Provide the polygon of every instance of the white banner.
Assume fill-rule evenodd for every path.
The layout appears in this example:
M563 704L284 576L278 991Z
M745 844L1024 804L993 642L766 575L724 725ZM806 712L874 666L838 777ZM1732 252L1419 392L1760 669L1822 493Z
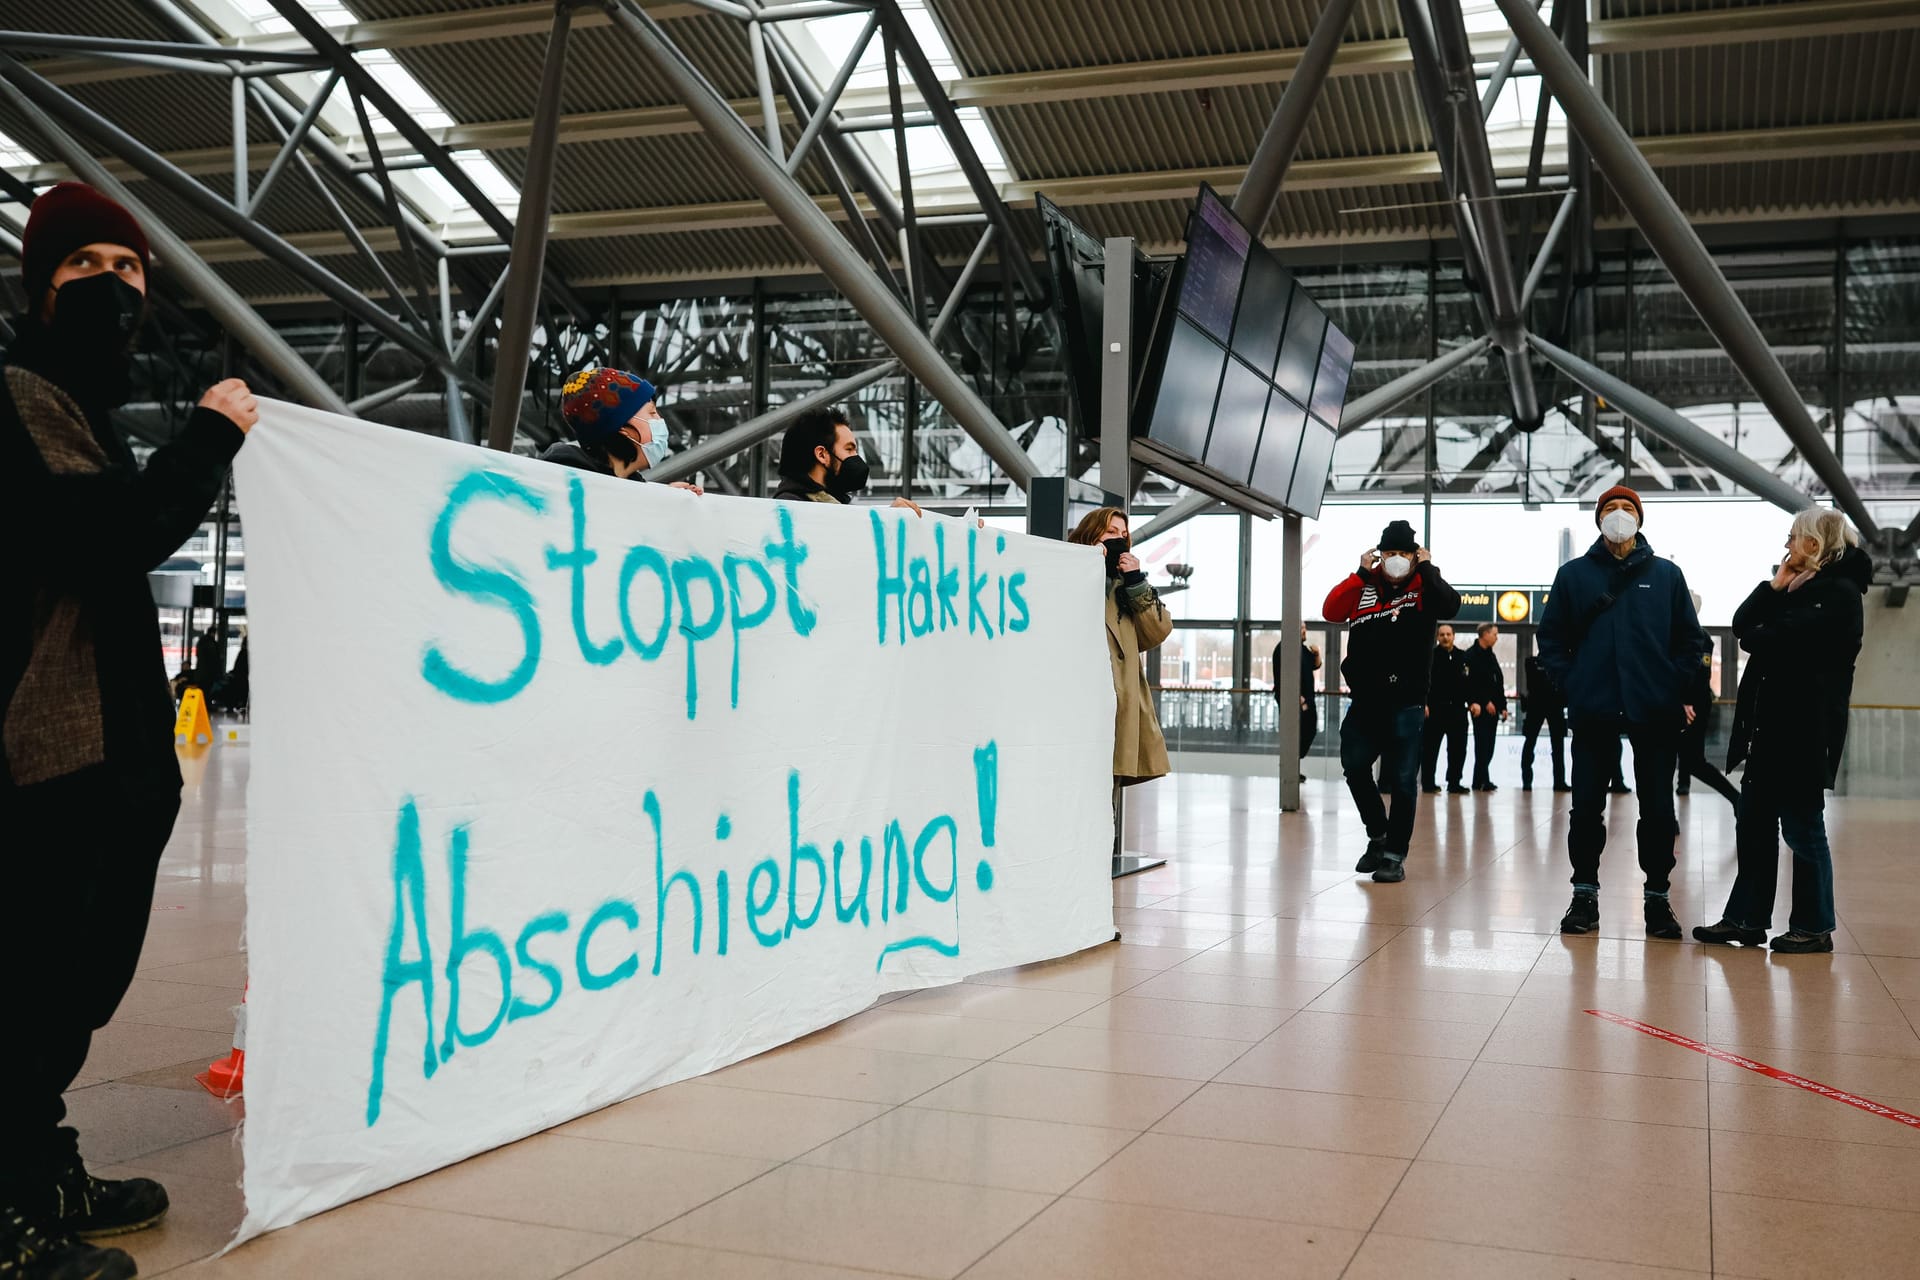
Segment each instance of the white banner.
M1068 953L1110 939L1110 766L1114 707L1096 551L899 511L734 499L616 480L266 401L237 469L246 540L253 706L247 883L250 978L243 1238L287 1224L635 1094L735 1062L850 1015L884 994Z

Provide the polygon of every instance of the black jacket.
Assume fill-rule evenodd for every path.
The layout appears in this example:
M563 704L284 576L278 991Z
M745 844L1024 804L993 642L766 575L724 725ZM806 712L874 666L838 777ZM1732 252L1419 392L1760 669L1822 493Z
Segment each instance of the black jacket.
M1525 660L1526 692L1523 700L1525 716L1530 721L1564 709L1565 698L1537 654L1532 654Z
M1854 666L1863 634L1863 598L1874 572L1870 558L1860 548L1850 548L1797 591L1775 591L1770 582L1759 584L1734 614L1734 631L1749 659L1741 678L1729 747L1729 768L1747 762L1749 779L1758 779L1795 803L1810 803L1835 784L1846 740Z
M100 744L85 762L67 757L52 777L97 763L144 787L177 790L181 782L172 734L174 710L148 574L169 558L200 525L216 498L245 435L213 409L196 408L173 440L154 451L143 470L102 405L56 396L51 388L84 398L90 388L61 353L40 350L38 330L25 326L0 379L0 500L18 526L42 534L0 606L0 703L8 723L7 762L0 788L45 778L46 725L55 724L70 746L83 735ZM49 626L64 615L78 624L66 643L55 648Z
M1482 646L1476 640L1465 653L1466 679L1466 701L1471 704L1492 705L1496 713L1505 712L1507 708L1504 673L1494 651Z
M1394 584L1378 571L1353 574L1333 588L1325 602L1322 614L1328 622L1349 624L1347 653L1340 668L1356 707L1368 710L1394 710L1425 705L1435 627L1458 614L1459 593L1445 581L1434 563L1419 563L1403 584Z
M1436 716L1456 715L1462 712L1467 701L1467 676L1466 655L1457 648L1436 646L1432 653L1429 684L1426 706Z
M538 456L540 460L554 463L564 466L610 476L616 475L610 462L572 440L558 440L546 447ZM644 472L634 472L628 479L639 481L644 479Z
M1622 716L1638 724L1679 724L1699 660L1711 647L1698 621L1684 576L1676 564L1657 557L1644 535L1624 561L1617 561L1601 538L1585 554L1560 567L1537 635L1540 659L1566 697L1571 716ZM1614 603L1601 609L1607 595Z
M1307 700L1307 706L1301 709L1302 713L1317 716L1317 698L1313 680L1318 660L1312 649L1302 641L1298 646L1300 670L1299 694ZM1281 685L1279 679L1280 663L1284 662L1287 644L1282 640L1274 649L1272 658L1275 676L1272 693L1277 702L1281 697Z
M844 504L844 500L835 495L825 487L804 476L800 477L783 477L773 495L774 500L827 502L837 504Z

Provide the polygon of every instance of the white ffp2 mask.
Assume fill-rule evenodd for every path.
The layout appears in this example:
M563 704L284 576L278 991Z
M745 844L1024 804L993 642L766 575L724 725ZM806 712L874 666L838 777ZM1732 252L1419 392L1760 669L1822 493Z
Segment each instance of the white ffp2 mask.
M1384 558L1382 562L1382 569L1388 578L1397 581L1406 578L1411 571L1412 563L1411 558L1401 555L1391 555Z
M1617 544L1628 542L1635 537L1640 523L1633 514L1624 510L1616 510L1605 515L1601 522L1601 531L1608 540Z

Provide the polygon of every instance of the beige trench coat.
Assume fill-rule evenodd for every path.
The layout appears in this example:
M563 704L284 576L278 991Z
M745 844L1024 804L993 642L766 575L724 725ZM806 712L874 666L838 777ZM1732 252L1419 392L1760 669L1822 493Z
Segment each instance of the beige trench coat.
M1119 784L1130 785L1163 776L1171 771L1164 738L1156 716L1141 655L1161 645L1173 631L1169 614L1149 587L1132 598L1135 611L1122 610L1111 588L1105 594L1106 625L1116 701L1113 773Z

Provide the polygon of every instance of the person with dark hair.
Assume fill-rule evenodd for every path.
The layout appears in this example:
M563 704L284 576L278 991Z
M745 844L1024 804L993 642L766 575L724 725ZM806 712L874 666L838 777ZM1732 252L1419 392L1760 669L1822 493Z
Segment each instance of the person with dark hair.
M1673 778L1681 729L1695 716L1687 700L1689 682L1710 645L1699 624L1684 575L1675 563L1658 557L1640 530L1645 517L1639 494L1619 485L1600 495L1594 511L1600 534L1588 552L1558 570L1538 633L1539 654L1555 685L1566 692L1572 735L1572 800L1568 838L1574 895L1559 927L1567 934L1586 934L1599 928L1599 860L1606 844L1606 793L1623 735L1632 743L1640 809L1636 838L1644 880L1644 924L1649 937L1678 940L1683 934L1668 901L1678 833L1673 796Z
M1477 641L1466 652L1466 693L1474 740L1474 770L1473 791L1490 792L1499 789L1490 779L1490 767L1495 750L1498 725L1508 719L1504 672L1494 652L1499 636L1497 624L1483 623L1477 628Z
M165 1190L150 1179L104 1180L87 1172L62 1097L86 1061L93 1034L110 1021L130 985L148 928L158 866L179 809L182 780L172 738L174 715L148 573L169 558L206 518L259 411L245 382L229 378L208 389L179 432L141 467L109 414L132 394L132 345L146 312L148 241L130 212L86 185L68 181L41 193L30 210L20 249L27 306L0 374L0 502L21 527L43 532L0 610L0 707L4 708L4 776L0 778L0 822L9 850L0 902L0 971L14 975L0 1065L0 1276L118 1279L136 1274L125 1251L90 1246L82 1238L135 1231L157 1223L169 1209Z
M1522 791L1530 791L1533 785L1535 749L1542 727L1550 730L1550 754L1554 792L1563 794L1572 790L1567 783L1564 746L1567 730L1564 697L1537 654L1529 655L1525 662L1526 690L1523 700L1523 740L1521 752Z
M1740 682L1729 752L1729 768L1745 763L1736 827L1738 873L1719 922L1692 930L1697 941L1760 946L1771 926L1777 886L1779 841L1784 837L1794 859L1789 932L1771 938L1771 950L1789 954L1831 953L1836 924L1832 861L1824 819L1824 792L1836 786L1847 735L1855 664L1863 641L1863 598L1872 583L1873 566L1856 533L1838 512L1813 507L1795 516L1784 557L1771 580L1759 583L1733 616L1734 633L1750 659Z
M1677 769L1676 795L1689 796L1691 779L1697 778L1722 795L1738 809L1739 793L1728 778L1706 758L1706 740L1710 730L1715 697L1711 682L1711 656L1703 656L1699 670L1691 682L1688 699L1694 711L1694 718L1682 732Z
M1418 798L1417 784L1435 625L1458 614L1460 596L1444 579L1406 520L1396 520L1385 526L1378 546L1361 554L1359 570L1333 588L1323 606L1325 620L1349 625L1348 654L1340 667L1352 697L1341 730L1342 769L1369 839L1355 870L1383 883L1402 882ZM1374 773L1375 762L1384 762L1391 787L1391 810L1381 799Z
M553 442L540 455L541 460L624 479L646 480L645 471L662 463L671 453L667 425L657 406L657 391L652 383L631 373L602 366L578 371L563 383L561 411L574 439ZM688 481L675 481L670 486L698 494L704 490Z
M773 495L776 500L849 504L854 494L868 487L871 469L861 453L857 438L843 413L818 408L800 415L783 437L778 469L781 480ZM903 497L895 497L890 506L922 514L918 505Z
M1455 648L1455 628L1443 622L1437 629L1435 647L1432 654L1422 736L1422 787L1427 794L1438 794L1437 770L1442 742L1447 746L1447 788L1450 793L1463 794L1468 790L1462 783L1469 723L1466 712L1466 657Z
M1299 728L1299 758L1305 761L1319 732L1318 698L1314 686L1314 673L1321 668L1323 661L1319 647L1308 643L1306 626L1303 622L1300 632L1298 661L1300 665ZM1277 702L1280 697L1279 664L1285 660L1286 643L1283 639L1272 652L1275 671L1274 696ZM1302 772L1298 778L1304 782L1307 776Z
M1164 737L1158 721L1141 656L1162 644L1172 633L1171 617L1152 588L1138 559L1132 554L1128 516L1118 507L1101 507L1085 515L1068 535L1068 543L1100 548L1105 558L1108 585L1104 603L1107 641L1116 702L1113 761L1113 801L1116 818L1113 856L1121 854L1120 801L1122 788L1166 775L1171 768Z

